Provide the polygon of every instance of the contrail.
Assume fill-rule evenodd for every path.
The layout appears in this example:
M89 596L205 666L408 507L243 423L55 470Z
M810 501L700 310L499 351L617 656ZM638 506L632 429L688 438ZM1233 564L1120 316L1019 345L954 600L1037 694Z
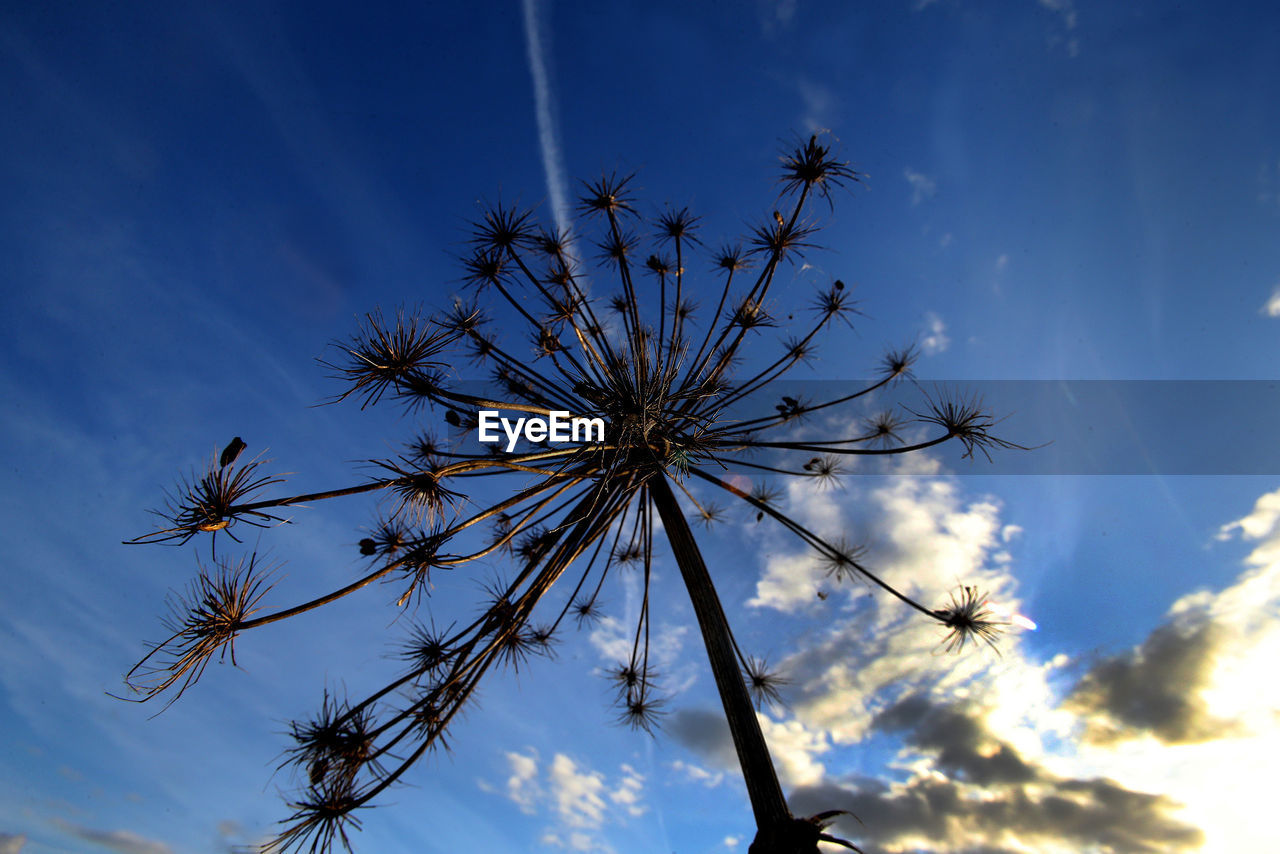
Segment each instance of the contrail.
M534 91L536 117L540 148L552 213L557 229L563 234L569 234L569 210L567 196L567 184L564 174L561 151L554 120L554 105L540 38L537 11L538 0L522 0L523 15L530 70Z

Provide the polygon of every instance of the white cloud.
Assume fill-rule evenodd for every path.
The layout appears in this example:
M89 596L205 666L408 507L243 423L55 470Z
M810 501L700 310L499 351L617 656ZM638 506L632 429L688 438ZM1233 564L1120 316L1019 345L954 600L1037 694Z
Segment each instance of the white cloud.
M998 256L995 263L996 272L1002 272L1007 268L1009 261L1009 257L1006 252Z
M23 835L0 834L0 854L20 854L22 848L26 841L26 837Z
M950 344L950 339L947 335L945 322L936 313L930 312L925 315L926 327L926 334L920 341L921 348L926 355L937 355L947 350Z
M818 600L817 594L824 586L826 576L815 554L809 553L767 556L763 574L756 584L756 595L745 603L752 608L770 608L786 613L794 613L811 606Z
M937 186L933 178L907 167L904 171L904 177L911 186L912 196L912 205L918 205L923 200L932 198L936 194Z
M533 814L536 801L542 795L537 783L538 766L536 752L526 755L508 751L505 755L511 770L506 789L507 795L524 813Z
M1251 513L1243 518L1221 526L1216 539L1224 541L1230 539L1238 533L1246 539L1257 540L1267 536L1276 530L1277 522L1280 522L1280 493L1273 492L1263 495L1257 500Z
M649 809L640 801L644 783L644 777L628 764L623 764L621 768L622 776L615 788L609 794L609 799L614 803L625 809L630 816L636 816L643 815Z
M1260 308L1260 313L1268 317L1280 317L1280 285L1277 285L1267 302Z
M634 622L621 620L610 615L600 619L588 637L589 642L599 653L609 666L627 662L630 658L635 637ZM690 627L664 623L654 627L650 640L649 659L657 668L670 674L679 658Z
M825 772L825 766L815 758L828 751L832 745L823 732L809 729L798 720L774 721L767 715L758 712L758 718L781 783L786 788L815 784L821 781Z
M709 788L718 787L724 780L725 774L720 771L710 771L697 765L680 760L676 760L668 764L671 770L688 781L698 783Z
M603 822L606 806L604 798L605 788L604 776L596 771L580 771L577 764L565 754L557 753L553 760L548 776L551 798L560 817L565 824L574 828L599 828Z
M565 753L556 753L547 766L542 766L535 751L529 749L528 753L508 752L504 754L511 772L506 782L506 795L527 814L548 816L554 823L545 828L539 838L546 845L576 851L613 851L612 847L602 838L600 832L609 824L623 823L625 818L642 816L649 810L643 799L645 778L630 765L622 764L617 775L612 780L603 773L583 766ZM482 782L480 787L488 792L494 789Z

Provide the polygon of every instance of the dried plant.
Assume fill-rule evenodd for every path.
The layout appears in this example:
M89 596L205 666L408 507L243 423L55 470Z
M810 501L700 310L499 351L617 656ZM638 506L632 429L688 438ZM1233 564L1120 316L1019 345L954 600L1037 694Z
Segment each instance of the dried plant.
M769 392L773 411L741 418L737 409L754 403L793 367L812 358L819 332L858 313L847 286L837 279L810 304L811 322L772 359L746 358L763 331L781 323L774 286L784 265L798 263L820 229L810 209L815 200L834 205L833 191L862 178L816 136L798 142L781 157L781 190L773 210L744 239L709 253L716 288L698 293L709 309L700 327L687 265L700 265L700 221L683 208L645 219L638 214L628 175L611 174L583 185L579 209L588 222L571 235L539 226L532 212L497 205L480 217L462 261L465 282L477 292L435 315L373 312L327 365L362 409L393 399L415 414L436 413L449 440L420 433L395 459L379 460L369 481L323 492L264 499L258 493L282 479L262 475L260 459L237 467L241 439L168 502L164 527L130 542L184 542L242 521L267 526L282 507L364 493L388 495L379 519L358 548L374 564L365 574L329 594L273 613L252 617L264 589L252 562L199 577L171 632L126 678L144 699L193 683L209 659L246 630L308 612L381 580L405 586L397 605L405 608L430 589L431 572L468 568L484 557L509 562L508 575L486 585L479 615L441 629L414 624L400 649L401 676L359 702L324 699L320 715L291 729L296 744L285 756L306 783L271 850L325 851L348 844L356 810L366 807L430 750L444 745L447 729L494 666L516 669L534 655L549 654L566 618L580 626L598 619L606 581L616 569L640 574L643 592L629 656L614 670L620 721L652 732L666 704L650 657L650 596L656 531L667 540L692 603L743 770L757 829L752 854L813 852L821 839L854 847L823 832L836 813L794 818L786 804L751 702L781 703L782 677L738 648L685 513L709 525L727 508L694 492L693 484L782 527L808 545L834 582L860 580L883 590L946 630L945 647L959 651L971 638L990 642L996 630L982 595L967 587L944 608L930 609L874 572L856 538L827 539L786 514L779 489L761 480L746 490L733 470L833 484L850 456L912 453L956 439L967 456L1017 446L990 434L995 423L977 401L946 392L929 398L920 412L890 410L870 417L859 434L804 441L794 430L817 415L868 401L873 393L911 375L914 346L886 354L877 379L825 401ZM483 446L476 442L489 411L534 422L564 415L603 427L603 434L553 442L544 429ZM480 503L475 478L508 478L500 499ZM471 361L490 368L483 386L461 380L456 367ZM596 266L588 267L577 253L594 227ZM935 433L908 445L901 437L911 422ZM586 287L589 273L593 289L613 280L618 292L601 298Z

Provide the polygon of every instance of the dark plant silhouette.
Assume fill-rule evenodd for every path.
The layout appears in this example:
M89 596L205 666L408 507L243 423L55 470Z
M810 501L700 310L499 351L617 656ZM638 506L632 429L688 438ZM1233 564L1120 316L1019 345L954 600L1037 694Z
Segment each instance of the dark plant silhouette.
M715 304L699 325L686 265L701 246L698 217L674 208L647 219L637 212L629 176L609 175L583 185L579 209L595 227L597 260L590 277L578 251L588 238L538 226L533 213L497 204L476 221L461 267L476 296L431 317L403 310L390 317L375 311L327 365L362 409L390 399L443 420L449 440L420 434L364 483L323 492L272 498L261 494L282 479L263 475L261 458L237 465L241 439L170 497L160 529L129 542L186 542L197 535L276 523L281 507L363 493L384 494L383 515L358 546L373 565L365 575L324 596L272 613L258 614L265 576L253 556L236 563L215 557L175 609L170 635L127 675L140 700L174 688L177 697L244 631L307 612L382 580L403 586L397 605L410 609L436 574L492 557L510 562L510 577L484 588L483 611L464 625L413 625L401 645L403 675L359 702L325 697L316 719L293 724L285 763L296 767L303 787L270 850L328 851L359 823L355 816L428 752L445 744L446 731L490 668L520 666L531 656L550 653L562 629L596 620L606 579L618 566L635 566L643 578L643 597L629 657L614 669L621 722L651 731L664 709L649 654L651 569L660 525L690 596L739 758L756 825L752 854L812 853L821 839L857 848L824 832L838 811L800 819L788 809L752 704L778 701L781 680L762 659L743 654L730 628L686 514L709 524L724 514L720 505L695 497L694 483L781 525L812 547L835 581L864 579L940 625L948 649L960 649L971 637L989 642L998 626L980 593L967 586L938 610L925 606L874 573L857 541L821 537L779 509L779 491L764 482L748 489L729 470L830 482L850 455L905 454L956 439L967 456L1015 446L990 434L994 422L978 402L946 393L925 397L921 410L888 411L867 420L857 434L804 441L794 429L802 420L856 402L910 375L914 347L888 353L875 380L824 401L762 391L813 354L817 334L857 313L848 288L838 279L815 296L810 324L772 359L746 359L761 330L775 326L770 293L782 265L798 261L819 230L810 208L861 177L814 136L785 151L777 207L738 244L709 252ZM488 412L526 419L523 437L477 443ZM561 442L537 424L565 416L582 420L583 435ZM504 477L501 497L481 504L476 477ZM459 377L460 355L488 367L484 384ZM743 417L737 412L768 393L773 410ZM908 445L901 436L912 422L933 433ZM606 299L593 294L607 279L619 289ZM523 326L524 339L494 329ZM484 294L497 321L479 308Z

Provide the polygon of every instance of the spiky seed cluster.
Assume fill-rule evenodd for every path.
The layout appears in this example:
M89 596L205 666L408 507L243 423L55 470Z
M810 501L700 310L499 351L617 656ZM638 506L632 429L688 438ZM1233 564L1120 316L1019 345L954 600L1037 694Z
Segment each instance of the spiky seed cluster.
M182 481L177 491L168 495L165 510L151 511L164 520L169 526L128 541L132 544L163 542L182 545L201 533L216 534L223 531L234 540L239 541L230 529L238 520L257 527L266 527L280 521L279 517L249 504L249 499L265 487L283 482L282 477L263 475L260 471L266 461L258 458L239 466L233 465L244 448L236 449L234 443L221 454L226 463L210 461L201 474Z
M363 325L350 344L340 347L347 359L340 363L322 363L335 371L335 376L349 387L335 399L341 400L353 395L361 398L361 409L377 403L386 392L402 393L409 389L428 390L434 382L434 370L445 366L434 359L452 343L451 336L443 333L437 325L401 309L396 315L393 323L388 324L380 309L367 314Z
M967 453L1014 446L990 435L994 422L976 402L943 394L914 419L942 434L908 446L899 437L906 418L892 411L876 416L859 435L804 440L796 430L814 430L813 413L859 402L910 373L914 347L888 353L879 380L832 400L812 400L772 391L789 370L813 357L819 332L858 315L850 290L840 279L819 290L807 329L786 339L773 360L742 358L777 323L775 281L782 262L796 262L820 229L809 209L814 196L831 203L832 190L861 178L814 135L784 155L777 208L745 237L698 259L700 221L685 208L666 210L647 224L637 212L629 175L613 174L583 185L578 208L589 221L569 231L542 228L532 212L497 204L482 215L461 258L464 280L475 292L429 320L413 312L371 313L329 367L346 386L336 399L356 398L362 409L392 398L417 415L433 413L445 423L444 440L422 432L398 458L376 461L372 480L327 492L251 501L251 494L281 481L257 473L259 464L214 467L181 489L166 515L167 527L136 541L185 541L243 519L258 525L279 521L267 509L367 492L385 496L382 518L357 545L373 565L337 591L252 620L262 583L252 571L202 577L172 635L129 675L134 678L162 648L174 655L145 690L149 697L182 679L183 688L241 631L318 608L379 581L410 581L396 604L406 608L430 591L430 570L468 567L484 557L511 560L510 577L489 583L474 619L441 631L414 626L398 656L405 669L398 679L357 704L324 701L319 718L295 726L293 756L309 783L274 848L316 852L346 843L354 811L367 805L427 752L444 745L447 729L491 668L524 668L534 655L550 656L566 617L582 626L600 618L603 586L624 565L641 577L642 596L629 656L614 674L620 721L651 732L663 711L649 659L655 512L687 529L673 489L709 524L729 511L700 492L721 493L745 504L758 523L768 517L812 547L835 580L864 579L948 628L948 647L995 631L976 592L932 611L873 573L860 546L820 536L786 514L779 489L763 481L747 488L731 468L832 484L851 455L912 452L956 438ZM511 449L472 443L481 409L523 417L565 412L605 422L604 442L517 441ZM728 637L737 665L714 664L718 682L750 689L758 704L780 702L781 679L763 660L743 655L726 626L704 630ZM509 477L504 497L486 506L470 503L472 477ZM709 266L715 281L701 318L691 297L693 273ZM757 417L742 417L733 409L766 388L775 406ZM464 386L456 376L469 361L482 367L489 379ZM584 282L614 282L612 297L593 298ZM581 248L596 245L601 268L587 269ZM822 823L797 820L807 833L820 834Z
M935 611L937 616L949 630L943 644L948 652L959 652L969 643L983 642L995 650L995 642L1001 630L1008 625L1007 621L999 619L989 607L988 595L981 592L974 586L966 585L951 593L949 606Z
M130 670L125 679L130 688L144 701L178 684L177 690L168 703L175 701L202 673L214 656L229 656L235 664L234 640L256 610L261 599L270 588L266 581L270 570L260 569L255 553L235 563L224 560L217 562L211 570L203 567L184 595L170 601L171 615L164 624L171 633L167 639L153 646L152 651Z
M743 661L743 671L747 685L757 709L762 709L766 706L783 706L781 690L789 681L771 669L766 659L748 656Z

